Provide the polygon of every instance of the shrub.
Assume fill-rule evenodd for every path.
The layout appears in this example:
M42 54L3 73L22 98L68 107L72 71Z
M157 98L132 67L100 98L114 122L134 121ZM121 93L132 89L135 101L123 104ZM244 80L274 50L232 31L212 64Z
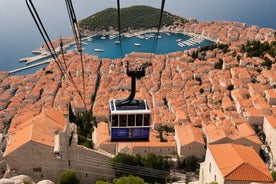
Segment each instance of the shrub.
M271 175L274 181L276 181L276 171L272 171Z
M62 172L58 178L58 184L80 184L80 182L74 171L70 170L67 170L63 172L63 174Z

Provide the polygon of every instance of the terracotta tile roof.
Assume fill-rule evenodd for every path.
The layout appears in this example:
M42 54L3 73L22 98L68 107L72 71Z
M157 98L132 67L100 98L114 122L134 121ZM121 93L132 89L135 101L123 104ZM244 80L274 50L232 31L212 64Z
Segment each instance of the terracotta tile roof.
M202 129L194 127L189 125L185 126L181 126L177 125L175 126L175 130L178 136L179 136L178 138L180 141L181 145L185 145L189 144L193 142L197 142L203 144L204 144L204 141L201 130Z
M211 125L206 125L204 128L206 135L207 138L210 143L213 142L220 140L227 137L227 136L222 128L214 126L213 124L209 124Z
M208 148L212 154L218 167L220 170L225 180L251 181L262 182L271 182L273 181L270 173L266 165L252 147L245 146L233 144L220 144L216 145L209 145Z
M31 141L53 147L54 145L54 136L57 132L58 131L62 131L65 127L65 117L61 114L53 110L48 110L44 112L33 118L31 118L24 122L18 127L16 129L13 133L9 131L9 135L10 135L6 150L5 151L4 155L7 155L14 151L21 146Z
M255 131L253 129L249 124L250 123L243 123L238 125L237 124L237 128L239 131L241 136L248 136L255 135Z

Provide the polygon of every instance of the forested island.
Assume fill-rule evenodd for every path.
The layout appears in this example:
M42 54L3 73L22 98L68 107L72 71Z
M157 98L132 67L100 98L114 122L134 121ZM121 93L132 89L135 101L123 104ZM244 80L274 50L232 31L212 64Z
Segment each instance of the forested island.
M133 30L147 29L156 28L158 25L160 14L160 9L154 8L147 6L141 5L136 6L132 6L127 8L122 8L120 14L121 12L121 28L124 33L131 29ZM102 11L92 15L80 21L79 23L81 30L97 31L102 30L110 31L112 29L118 30L118 14L116 8L109 8ZM164 11L162 21L162 26L175 26L184 25L187 20L185 18L174 15L168 12Z

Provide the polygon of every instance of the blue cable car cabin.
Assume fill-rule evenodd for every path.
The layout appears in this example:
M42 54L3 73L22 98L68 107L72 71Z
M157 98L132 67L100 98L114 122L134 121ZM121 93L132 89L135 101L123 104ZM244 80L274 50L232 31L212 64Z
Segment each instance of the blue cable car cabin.
M120 105L120 100L113 99L109 101L110 113L109 122L111 141L126 141L145 140L145 141L149 140L150 124L150 110L146 101L147 100L140 100L134 99L129 103L125 105Z
M126 141L143 140L149 140L150 128L150 110L146 100L141 100L135 99L136 87L136 79L139 79L145 76L145 68L152 65L148 62L139 65L136 61L131 63L135 65L131 71L130 68L129 61L126 61L126 72L129 77L131 77L131 90L130 94L127 98L123 99L114 99L109 101L109 125L110 129L111 141L118 141L122 140Z

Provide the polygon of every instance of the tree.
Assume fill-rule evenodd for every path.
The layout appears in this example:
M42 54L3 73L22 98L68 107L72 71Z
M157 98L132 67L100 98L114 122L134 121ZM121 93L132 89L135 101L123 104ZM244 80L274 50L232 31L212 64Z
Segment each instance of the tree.
M144 158L143 163L145 167L150 168L162 170L168 171L169 169L169 164L167 160L163 157L159 155L158 156L152 153L150 153Z
M272 171L271 175L274 181L276 181L276 171Z
M134 176L130 175L126 177L126 176L121 177L117 179L115 179L113 180L113 184L146 184L143 179L137 176Z
M58 184L79 184L80 182L74 171L70 170L67 170L63 172L63 174L62 172L58 178Z
M146 181L150 183L158 182L159 183L165 183L165 178L169 169L169 164L167 160L168 159L161 156L157 156L154 154L149 154L145 157L143 158L139 155L132 156L124 153L120 153L113 158L112 157L113 167L115 171L116 169L116 176L126 176L132 174L134 174L142 178ZM162 176L161 178L160 174L161 172ZM132 168L131 170L128 168Z
M96 181L96 184L113 184L107 181L103 181L99 180L101 181Z
M215 69L222 69L223 64L223 60L221 59L219 59L219 62L215 63L215 67L214 65Z
M188 157L184 159L181 165L181 169L183 169L187 172L195 172L197 168L198 169L199 168L198 159L196 157L192 156L190 157Z

